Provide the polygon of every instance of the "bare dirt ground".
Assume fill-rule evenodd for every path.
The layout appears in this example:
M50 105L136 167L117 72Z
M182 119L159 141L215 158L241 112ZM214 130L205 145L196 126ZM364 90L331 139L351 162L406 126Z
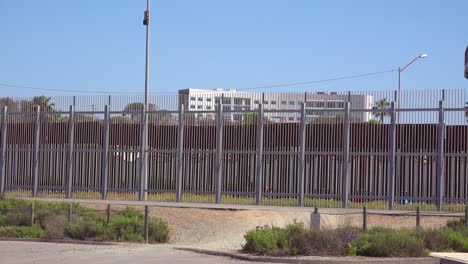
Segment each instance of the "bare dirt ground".
M282 227L295 221L300 221L304 223L306 227L310 227L310 217L311 211L285 210L270 211L268 210L222 210L168 207L150 207L150 215L159 217L165 220L169 223L171 232L171 239L170 243L175 246L203 248L204 249L226 249L231 250L240 249L245 241L243 237L246 232L257 227L266 225ZM398 228L410 228L415 227L415 216L396 216L390 215L370 214L368 218L368 227L379 226ZM333 228L347 225L362 226L362 214L357 214L322 214L322 220L326 228ZM455 218L452 216L423 216L421 221L424 228L433 228L442 226L446 224L447 220ZM96 209L104 209L104 205L92 205ZM118 210L123 208L123 206L112 206L113 210Z

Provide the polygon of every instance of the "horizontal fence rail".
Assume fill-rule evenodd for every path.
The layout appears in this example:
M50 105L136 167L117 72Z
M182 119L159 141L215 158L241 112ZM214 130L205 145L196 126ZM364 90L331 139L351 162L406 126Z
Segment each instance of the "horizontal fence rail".
M183 202L332 207L372 207L386 209L409 209L416 206L434 210L457 210L468 202L468 140L467 109L460 105L456 92L441 91L428 94L425 103L411 104L402 99L400 110L391 99L399 99L391 92L374 93L312 94L235 94L231 93L215 95L199 94L153 96L153 106L145 113L138 97L127 99L116 97L97 98L95 106L89 111L79 105L80 97L65 100L69 105L67 111L55 108L47 98L17 99L0 99L2 110L0 133L0 195L10 197L28 196L37 197L143 200ZM102 110L98 102L105 104Z

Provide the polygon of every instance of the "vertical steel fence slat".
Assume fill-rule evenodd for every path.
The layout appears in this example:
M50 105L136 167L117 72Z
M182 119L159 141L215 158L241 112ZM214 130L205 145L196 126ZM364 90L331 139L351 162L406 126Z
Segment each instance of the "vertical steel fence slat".
M256 204L259 205L261 204L262 193L263 183L262 171L263 165L263 125L264 113L263 104L259 104L257 126L257 142L256 173Z
M298 178L299 176L298 185L298 206L304 206L304 189L305 167L305 143L306 121L306 102L304 102L301 107L301 114L300 119L301 117L300 129L299 134L300 132L299 139L300 148L299 159L299 169Z
M184 136L184 106L185 105L181 104L179 110L178 132L177 145L177 158L176 191L176 202L180 202L181 201L182 189L182 176L183 148L184 140L183 142Z
M388 155L389 162L388 185L388 203L389 201L388 208L392 211L394 207L395 195L395 171L396 149L396 114L395 103L396 102L392 101L390 111L390 122L389 141L390 139L389 146L389 157Z
M349 150L350 128L350 119L349 121L350 113L350 103L346 101L344 111L343 135L342 142L343 140L342 175L342 204L343 208L348 208L348 189L349 161Z
M66 195L67 199L71 199L72 187L72 179L73 159L73 155L74 133L74 106L70 104L69 110L68 131L68 144L67 159L66 170L67 168L66 175L66 185L67 183Z
M445 135L444 106L444 101L440 101L439 103L438 134L438 145L437 168L437 210L440 211L442 210L443 200L444 180L443 182L444 172L444 145Z
M106 200L107 198L107 192L108 170L108 166L109 144L109 106L105 105L104 123L103 136L102 156L101 163L101 178L102 200Z
M5 176L6 178L5 171L6 147L6 143L7 143L6 139L7 131L7 108L6 104L3 108L2 114L1 125L1 140L0 145L1 143L0 158L0 197L3 197L5 188Z
M146 151L147 149L147 116L145 107L143 107L141 115L140 132L140 149L139 172L139 183L138 200L141 201L146 200L146 195L147 175Z
M35 110L34 123L34 148L33 153L32 174L32 196L35 197L37 196L38 182L38 175L39 169L38 171L39 151L39 147L40 125L40 106L36 106Z
M223 133L223 104L219 102L218 112L217 110L216 141L216 163L215 168L216 190L216 199L215 201L218 205L221 201L221 196L222 174L222 157L223 137L222 139Z

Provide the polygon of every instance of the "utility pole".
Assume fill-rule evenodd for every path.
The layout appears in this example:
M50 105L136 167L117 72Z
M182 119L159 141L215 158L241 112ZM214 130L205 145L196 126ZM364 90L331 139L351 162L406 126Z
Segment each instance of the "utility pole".
M142 155L140 158L140 176L141 184L140 182L139 200L147 200L148 173L147 169L148 159L146 154L148 138L147 114L148 108L148 101L149 79L149 60L150 30L150 0L147 0L147 9L144 13L144 18L143 23L146 27L146 47L145 70L145 86L143 120L142 124L143 128L143 136L141 140Z

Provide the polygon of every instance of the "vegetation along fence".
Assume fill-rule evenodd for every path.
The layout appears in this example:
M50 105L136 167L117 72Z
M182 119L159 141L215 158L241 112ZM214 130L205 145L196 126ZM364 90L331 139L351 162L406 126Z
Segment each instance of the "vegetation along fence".
M2 196L17 197L21 196L165 201L331 207L409 209L421 206L423 210L462 210L468 202L468 129L465 102L467 98L464 91L407 91L400 99L391 91L380 92L280 94L238 93L153 95L148 112L143 109L138 97L114 97L111 105L111 97L92 98L94 104L91 110L85 110L86 100L80 97L67 97L1 98L2 113L0 135L0 191ZM366 95L366 103L359 103L354 95ZM104 109L95 101L102 99ZM66 110L64 102L72 102Z

